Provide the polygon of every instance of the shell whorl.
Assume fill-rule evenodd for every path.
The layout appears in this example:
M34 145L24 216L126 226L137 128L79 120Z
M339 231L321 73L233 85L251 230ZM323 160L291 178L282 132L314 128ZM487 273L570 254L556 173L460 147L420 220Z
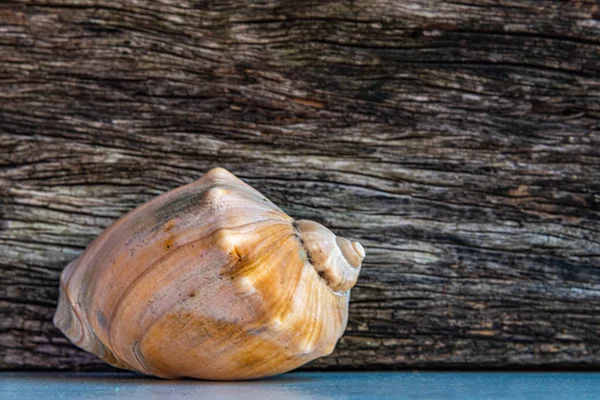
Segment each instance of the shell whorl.
M298 232L305 251L310 262L335 292L345 292L351 289L356 283L365 254L364 249L360 243L356 241L351 241L345 238L336 236L333 232L324 226L316 222L308 220L297 220L294 224Z

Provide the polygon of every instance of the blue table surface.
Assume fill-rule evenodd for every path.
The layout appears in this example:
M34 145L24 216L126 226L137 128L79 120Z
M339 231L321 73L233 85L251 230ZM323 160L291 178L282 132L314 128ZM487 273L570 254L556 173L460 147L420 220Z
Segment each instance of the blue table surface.
M289 373L268 379L245 382L213 382L194 380L183 380L171 381L146 377L134 374L91 373L0 372L0 399L30 399L43 400L66 399L249 399L414 399L532 399L539 400L562 399L600 399L600 373L550 373L442 372L335 372Z

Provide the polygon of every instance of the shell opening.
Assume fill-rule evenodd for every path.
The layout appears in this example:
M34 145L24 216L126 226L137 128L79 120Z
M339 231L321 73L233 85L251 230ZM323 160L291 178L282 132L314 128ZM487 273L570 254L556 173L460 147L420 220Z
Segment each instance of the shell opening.
M313 221L305 220L298 220L294 225L298 231L300 239L309 261L314 267L320 276L325 280L332 290L339 292L345 292L351 289L356 283L365 254L364 249L360 243L355 241L351 241L342 237L338 237L328 229L322 225Z

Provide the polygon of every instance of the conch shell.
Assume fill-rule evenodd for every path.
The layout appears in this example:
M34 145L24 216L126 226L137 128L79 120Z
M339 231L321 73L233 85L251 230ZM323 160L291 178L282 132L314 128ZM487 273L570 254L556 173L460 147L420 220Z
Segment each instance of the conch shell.
M330 230L315 222L304 220L295 221L260 193L222 168L215 168L197 181L168 192L138 207L117 221L92 242L83 254L62 271L59 304L53 322L73 343L114 366L164 378L191 377L216 380L235 380L258 378L286 372L314 359L331 353L346 327L350 290L356 282L365 253L360 244L334 235Z

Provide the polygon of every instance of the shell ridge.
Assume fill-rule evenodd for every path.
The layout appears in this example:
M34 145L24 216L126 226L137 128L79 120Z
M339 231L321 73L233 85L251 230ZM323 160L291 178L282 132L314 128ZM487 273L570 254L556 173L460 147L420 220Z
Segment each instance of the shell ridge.
M150 273L153 268L154 267L167 259L177 250L185 247L194 245L221 231L236 229L270 221L275 219L269 218L235 226L215 227L212 231L208 231L205 235L202 236L182 244L172 249L159 258L155 260L141 271L141 273L131 281L131 282L123 291L124 294L129 292L135 285L137 280L143 278L146 274ZM114 310L110 318L114 317ZM119 300L118 303L122 303Z
M178 246L172 249L143 269L140 274L133 279L122 291L120 298L116 303L117 305L113 310L108 319L107 329L108 335L108 345L113 347L115 342L113 324L114 321L118 320L118 316L121 312L123 306L128 303L125 300L129 294L133 292L134 288L142 282L148 276L152 274L155 267L161 264L171 257L178 251L182 251L182 249L187 248L205 240L209 237L212 237L220 231L235 229L245 226L250 226L259 223L267 222L273 220L273 219L268 218L263 220L248 223L237 226L227 227L217 227L208 234Z
M161 265L170 257L174 256L177 252L194 245L210 237L218 238L219 232L224 232L238 229L242 227L248 228L254 225L263 225L272 222L276 225L285 225L286 223L278 219L270 218L266 218L261 220L234 226L227 225L224 220L223 226L216 227L211 233L175 247L144 269L122 292L120 300L118 300L117 305L108 319L112 322L120 320L119 316L122 312L123 306L128 303L126 300L129 295L134 292L136 286L143 283L146 277L152 274L157 265ZM109 335L109 346L115 347L115 339L114 335L118 332L112 325L108 327ZM157 316L143 332L148 332L154 324L160 320L162 316ZM228 263L230 269L236 267L237 256L231 254L232 263ZM144 341L142 336L140 342ZM170 312L167 309L166 313Z

